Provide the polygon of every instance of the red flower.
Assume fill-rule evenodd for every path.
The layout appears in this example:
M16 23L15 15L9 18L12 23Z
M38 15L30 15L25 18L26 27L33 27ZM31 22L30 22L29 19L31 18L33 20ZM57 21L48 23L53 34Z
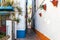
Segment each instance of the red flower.
M25 18L29 17L25 15Z
M45 10L46 12L46 7L47 7L45 3L43 6L44 11Z
M40 17L42 17L42 13L39 13Z
M53 6L56 6L57 8L58 4L58 0L53 0L52 2Z

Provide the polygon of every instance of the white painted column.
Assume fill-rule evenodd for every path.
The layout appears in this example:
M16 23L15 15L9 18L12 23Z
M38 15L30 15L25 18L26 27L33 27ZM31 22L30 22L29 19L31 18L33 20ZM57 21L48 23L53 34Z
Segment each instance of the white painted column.
M10 20L6 20L6 35L9 35L11 37L7 40L12 40L12 21Z

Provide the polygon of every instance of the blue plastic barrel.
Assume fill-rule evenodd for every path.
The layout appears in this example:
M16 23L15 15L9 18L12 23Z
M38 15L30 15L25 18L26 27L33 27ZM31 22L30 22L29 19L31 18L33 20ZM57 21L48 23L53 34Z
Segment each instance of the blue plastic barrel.
M17 30L17 38L25 38L26 36L26 31L24 30Z

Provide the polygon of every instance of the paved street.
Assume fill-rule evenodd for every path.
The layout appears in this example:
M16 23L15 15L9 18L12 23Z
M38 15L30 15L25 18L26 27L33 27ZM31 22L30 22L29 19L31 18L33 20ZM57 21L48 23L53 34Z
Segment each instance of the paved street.
M21 38L16 40L40 40L36 34L35 34L33 30L28 29L27 33L26 38Z

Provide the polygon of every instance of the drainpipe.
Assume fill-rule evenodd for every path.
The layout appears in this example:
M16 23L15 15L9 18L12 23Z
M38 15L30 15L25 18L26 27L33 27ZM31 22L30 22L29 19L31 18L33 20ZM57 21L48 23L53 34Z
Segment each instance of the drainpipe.
M32 18L31 16L32 21L31 26L32 24L32 29L34 29L35 25L35 18L34 18L36 11L36 0L32 0Z
M26 20L26 32L27 30L27 16L28 18L27 8L28 0L26 0L26 16L25 14Z

